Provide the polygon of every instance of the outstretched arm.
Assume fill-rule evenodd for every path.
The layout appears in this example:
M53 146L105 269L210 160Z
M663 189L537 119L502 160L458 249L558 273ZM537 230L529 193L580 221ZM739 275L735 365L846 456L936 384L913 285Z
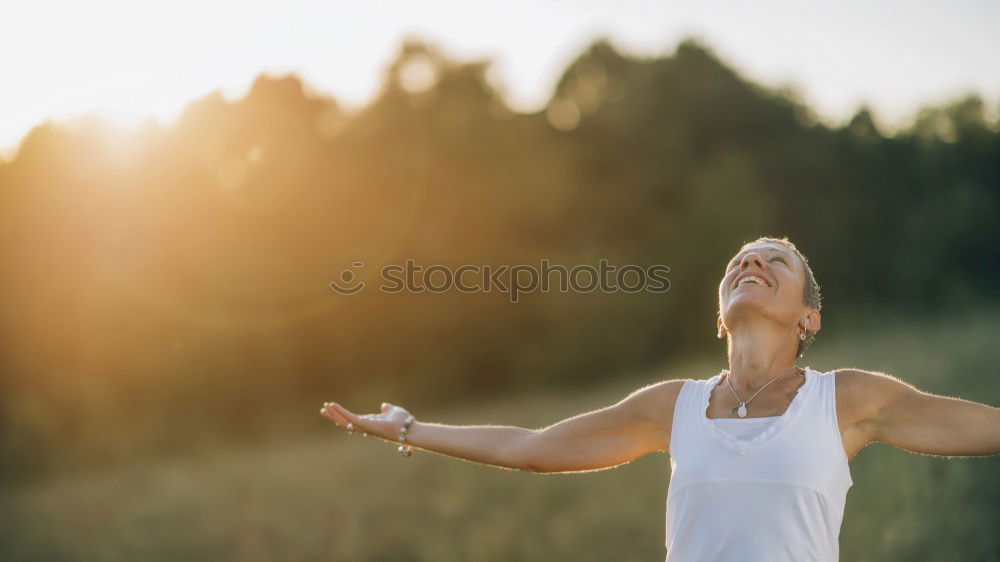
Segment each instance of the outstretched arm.
M472 462L502 468L528 470L517 450L517 445L527 436L531 434L533 430L520 427L503 425L478 425L456 426L418 421L412 423L408 431L406 444L413 448L436 453ZM383 402L381 413L360 415L349 410L336 402L327 402L321 410L321 414L342 426L353 425L354 431L367 433L399 445L398 439L403 422L410 414L405 408Z
M683 380L670 380L650 385L635 391L614 405L572 417L540 430L521 443L520 452L534 472L546 473L578 472L605 469L626 463L652 452L668 450L674 406Z
M913 452L944 456L980 456L1000 454L1000 409L971 401L923 392L912 385L886 374L854 369L841 369L837 376L843 380L851 403L856 405L853 411L856 426L869 441L878 441Z
M512 426L458 426L416 421L410 426L408 444L416 448L486 465L540 473L571 472L602 469L618 465L657 450L667 450L674 403L682 381L676 380L653 384L636 391L616 404L564 420L543 429L535 430ZM381 414L360 416L333 402L324 406L323 415L343 425L353 423L355 429L395 442L408 411L386 403Z

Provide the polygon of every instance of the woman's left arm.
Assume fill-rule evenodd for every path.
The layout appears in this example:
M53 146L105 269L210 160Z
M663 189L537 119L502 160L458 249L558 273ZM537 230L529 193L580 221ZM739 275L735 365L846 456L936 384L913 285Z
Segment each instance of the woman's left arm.
M924 392L891 375L855 369L841 369L837 375L844 380L850 401L854 404L856 425L870 441L878 441L913 452L944 456L980 456L1000 454L1000 409L976 402Z

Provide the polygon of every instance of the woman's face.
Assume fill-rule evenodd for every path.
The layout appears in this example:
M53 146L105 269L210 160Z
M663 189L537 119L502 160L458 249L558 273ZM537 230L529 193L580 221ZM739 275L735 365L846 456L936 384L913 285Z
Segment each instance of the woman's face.
M719 287L720 311L723 323L729 327L735 326L745 314L760 314L782 323L796 323L808 308L804 301L805 270L801 261L795 253L779 244L771 243L760 243L745 248L729 262ZM754 280L745 280L748 276Z

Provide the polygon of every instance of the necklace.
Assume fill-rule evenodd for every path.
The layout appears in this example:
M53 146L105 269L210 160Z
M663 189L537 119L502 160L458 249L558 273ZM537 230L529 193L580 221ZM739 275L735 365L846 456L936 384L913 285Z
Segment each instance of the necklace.
M739 402L739 406L733 407L730 411L730 415L737 413L741 418L745 418L747 415L747 410L746 405L751 401L767 386L790 371L795 368L794 362L793 365L780 374L769 381L764 385L748 399L744 401L736 392L731 382L731 373L729 370L725 370L726 376L726 380L730 389Z

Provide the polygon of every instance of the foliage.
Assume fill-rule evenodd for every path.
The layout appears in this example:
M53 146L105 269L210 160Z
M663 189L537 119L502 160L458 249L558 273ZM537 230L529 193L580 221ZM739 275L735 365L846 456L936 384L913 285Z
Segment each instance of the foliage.
M356 114L345 111L334 99L312 94L296 76L260 77L243 99L229 101L216 92L190 104L175 125L122 132L93 119L73 126L46 123L30 131L13 161L0 165L0 300L0 458L6 475L41 476L50 467L114 461L190 448L205 434L251 439L276 430L271 412L287 408L309 415L322 397L369 397L417 405L586 383L720 347L714 336L717 285L725 263L743 242L764 234L789 236L810 258L830 311L854 307L930 313L995 297L1000 247L1000 135L977 97L924 111L910 129L886 138L867 109L839 129L817 124L807 106L746 80L695 41L684 41L673 54L645 60L626 56L600 39L566 68L545 111L524 114L511 111L488 76L489 61L456 62L418 40L407 43L389 68L378 96ZM668 265L671 288L667 293L530 293L515 305L502 293L336 294L327 286L355 261L366 262L360 278L373 285L384 264L537 264L544 258L561 265Z

